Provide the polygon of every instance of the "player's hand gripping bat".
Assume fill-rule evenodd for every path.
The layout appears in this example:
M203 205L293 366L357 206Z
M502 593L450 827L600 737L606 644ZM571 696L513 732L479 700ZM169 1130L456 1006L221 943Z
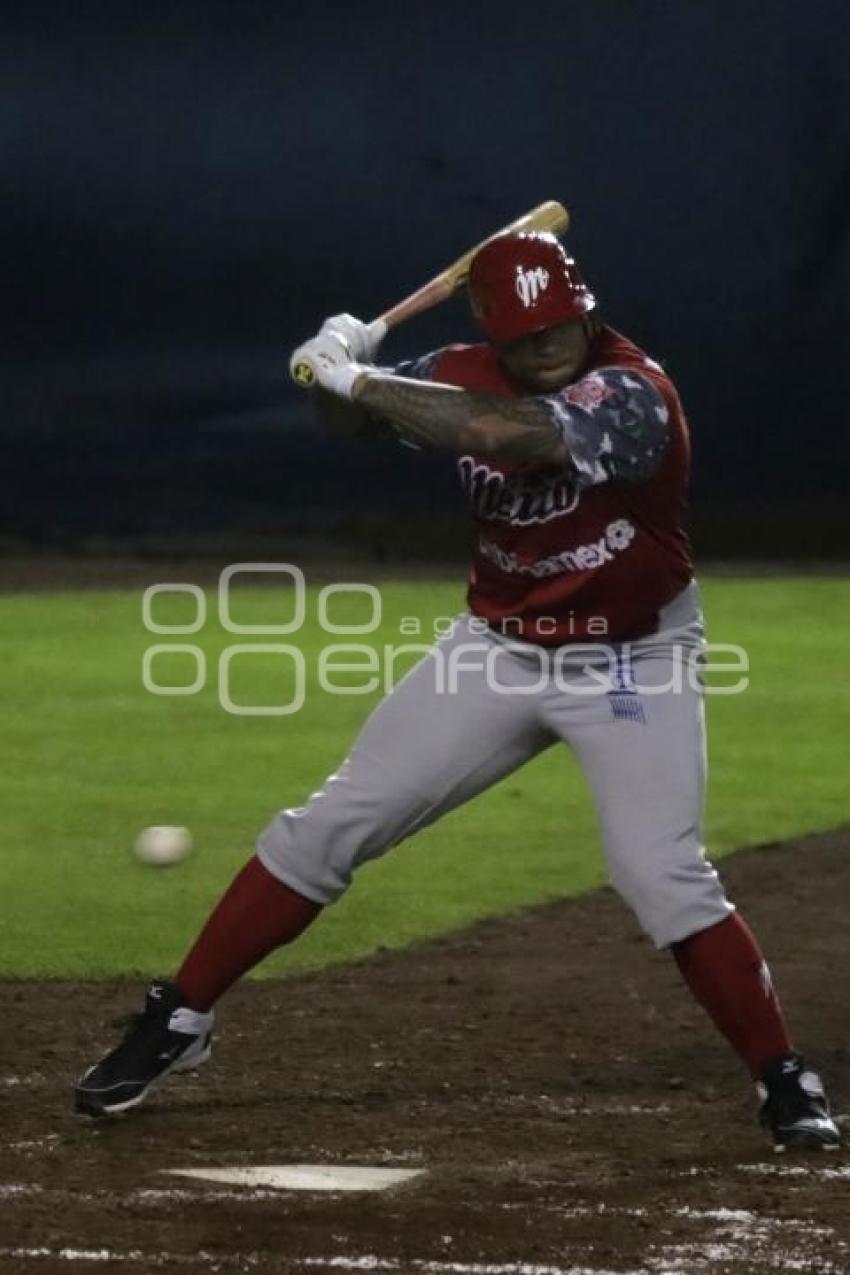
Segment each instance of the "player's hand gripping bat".
M548 231L559 235L569 227L569 212L560 202L550 200L542 203L472 247L428 282L403 299L369 324L370 338L377 343L392 328L446 300L465 284L472 258L483 245L499 235L527 231ZM315 381L317 375L309 357L305 355L292 362L291 372L294 382L308 389Z

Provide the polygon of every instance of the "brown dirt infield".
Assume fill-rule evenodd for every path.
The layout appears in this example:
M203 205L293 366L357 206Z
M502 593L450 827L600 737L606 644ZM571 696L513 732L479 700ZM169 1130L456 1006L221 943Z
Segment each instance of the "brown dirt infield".
M684 992L670 957L653 952L613 893L605 890L486 923L449 938L316 975L243 984L222 1004L214 1061L195 1076L175 1077L139 1111L120 1120L95 1122L71 1113L71 1080L113 1036L110 1019L139 1007L137 985L0 983L2 1159L0 1175L0 1272L180 1272L392 1272L401 1275L658 1275L850 1272L850 1151L779 1157L754 1121L755 1097L738 1064ZM739 854L722 866L729 890L758 931L802 1045L822 1069L839 1113L850 1103L850 920L850 828ZM425 1168L426 1177L385 1193L351 1196L230 1189L164 1176L166 1168L278 1163L361 1163Z

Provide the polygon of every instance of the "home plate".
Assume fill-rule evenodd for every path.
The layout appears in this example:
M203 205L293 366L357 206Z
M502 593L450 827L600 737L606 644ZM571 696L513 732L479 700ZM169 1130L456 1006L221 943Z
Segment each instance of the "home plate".
M423 1174L425 1170L381 1168L377 1167L291 1164L292 1165L239 1166L220 1168L164 1170L172 1175L232 1185L315 1192L366 1191L378 1191L415 1179Z

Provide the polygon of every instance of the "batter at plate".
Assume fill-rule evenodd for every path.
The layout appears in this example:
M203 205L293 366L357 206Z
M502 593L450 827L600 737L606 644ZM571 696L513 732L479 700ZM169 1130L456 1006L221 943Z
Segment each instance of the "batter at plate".
M761 1118L778 1148L829 1149L840 1142L820 1080L794 1047L763 953L706 856L702 833L705 739L700 663L706 639L685 524L690 453L687 421L675 387L658 363L602 320L595 297L558 240L547 233L501 235L479 250L471 263L468 291L483 343L449 346L389 369L379 368L370 326L348 315L333 316L295 355L317 367L316 410L327 426L352 436L384 436L453 455L477 530L465 614L373 712L337 770L304 806L284 808L261 834L254 853L217 905L173 980L149 987L143 1012L117 1046L87 1070L76 1086L76 1107L92 1116L120 1112L137 1105L168 1074L197 1066L209 1056L214 1004L232 984L276 948L294 940L348 889L358 868L502 779L546 748L567 745L593 790L609 879L653 942L671 953L689 990L731 1046L758 1087Z

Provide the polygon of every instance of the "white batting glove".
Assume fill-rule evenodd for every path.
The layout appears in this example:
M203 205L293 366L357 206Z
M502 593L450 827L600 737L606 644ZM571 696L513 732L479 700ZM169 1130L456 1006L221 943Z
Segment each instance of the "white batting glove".
M374 361L375 356L387 330L384 320L379 319L368 324L346 313L326 318L320 330L320 334L328 334L336 336L346 344L354 360L370 363Z
M346 343L339 337L331 333L321 333L296 349L290 359L290 371L295 381L304 386L316 384L344 398L351 398L353 384L368 369L353 360Z

